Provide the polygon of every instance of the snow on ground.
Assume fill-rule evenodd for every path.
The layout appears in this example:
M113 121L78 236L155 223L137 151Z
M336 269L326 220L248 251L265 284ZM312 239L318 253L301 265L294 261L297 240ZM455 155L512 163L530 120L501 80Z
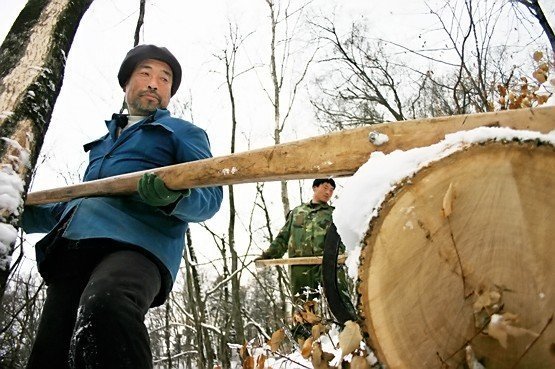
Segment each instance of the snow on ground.
M257 364L259 355L265 355L267 358L265 362L265 368L274 369L312 369L313 367L310 356L307 360L302 356L300 348L289 354L281 356L276 354L270 354L270 348L267 344L263 347L255 349L251 353ZM329 332L321 337L317 342L320 342L323 351L327 353L333 354L334 358L329 363L331 367L340 367L340 364L343 359L342 353L339 342L340 340L340 332L337 326L333 325ZM359 346L363 351L366 350L369 354L367 358L369 365L375 364L377 360L373 354L367 350L367 346L362 341ZM350 362L352 354L348 354L344 359ZM235 369L243 367L236 361ZM235 349L239 350L241 345L236 345Z
M555 145L555 130L546 135L537 132L498 127L480 127L475 129L446 135L444 140L431 146L417 148L406 151L396 150L387 155L381 152L373 152L368 162L361 166L352 178L346 183L341 196L335 203L336 208L333 214L333 219L343 242L348 250L348 256L346 263L351 277L356 278L358 271L359 258L361 250L361 243L370 222L378 213L381 204L389 193L396 188L402 180L413 175L423 168L434 162L446 157L473 144L493 140L498 141L511 140L515 139L524 141L531 140L538 140Z

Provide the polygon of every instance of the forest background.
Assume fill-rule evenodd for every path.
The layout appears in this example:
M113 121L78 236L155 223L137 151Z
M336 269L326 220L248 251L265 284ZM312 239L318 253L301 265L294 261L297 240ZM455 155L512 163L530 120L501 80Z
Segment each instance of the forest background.
M182 86L169 107L173 113L207 130L215 156L258 148L364 124L535 106L545 101L554 88L549 83L549 71L553 71L555 5L548 1L470 0L369 2L248 0L230 2L213 0L192 5L186 1L145 1L144 24L139 34L140 42L167 46L180 60L184 71ZM231 366L237 361L229 344L240 344L249 339L267 340L275 330L286 325L289 313L286 270L278 269L256 270L251 262L277 234L289 209L310 198L310 181L291 181L227 187L221 211L211 221L192 226L187 238L181 276L167 304L150 312L148 320L157 365L161 368ZM104 134L104 120L120 109L123 95L115 77L123 56L132 46L141 4L139 0L95 0L83 18L67 60L64 81L34 174L32 191L78 182L88 161L81 145ZM14 369L24 366L44 298L44 287L34 265L33 244L39 237L21 234L0 316L0 366ZM0 2L0 39L4 38L26 1ZM337 197L347 178L338 179Z

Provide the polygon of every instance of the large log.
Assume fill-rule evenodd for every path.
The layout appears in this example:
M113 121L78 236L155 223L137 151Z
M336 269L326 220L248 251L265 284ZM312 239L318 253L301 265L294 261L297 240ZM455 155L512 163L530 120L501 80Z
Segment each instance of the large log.
M540 108L478 114L451 116L392 123L384 123L351 130L338 132L261 149L220 157L161 168L150 171L160 175L171 189L179 189L291 179L303 179L326 176L343 176L352 174L367 160L372 152L377 151L388 153L398 149L403 150L430 145L443 139L446 134L482 126L498 126L539 131L545 133L555 129L555 107ZM138 172L56 189L29 193L26 203L30 205L69 200L76 197L111 195L126 195L135 191L138 180L144 172ZM369 139L369 134L375 132L388 135L389 141L381 145L375 145Z
M365 331L380 360L390 369L451 368L466 368L466 351L473 351L477 359L488 369L515 368L528 369L555 368L555 325L552 320L555 309L555 148L548 144L509 142L487 142L455 153L421 170L394 190L383 202L378 215L372 220L364 242L359 270L359 306Z

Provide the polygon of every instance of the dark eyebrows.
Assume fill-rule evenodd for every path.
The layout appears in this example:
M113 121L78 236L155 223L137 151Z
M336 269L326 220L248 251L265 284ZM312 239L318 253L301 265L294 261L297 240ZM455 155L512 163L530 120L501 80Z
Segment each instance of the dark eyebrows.
M152 66L145 61L146 62L139 63L136 69L138 70L143 69L153 70ZM173 74L172 74L171 70L167 70L166 68L163 68L162 71L164 74L171 78L173 78Z
M165 69L164 68L163 73L166 74L169 78L173 78L173 76L171 72Z

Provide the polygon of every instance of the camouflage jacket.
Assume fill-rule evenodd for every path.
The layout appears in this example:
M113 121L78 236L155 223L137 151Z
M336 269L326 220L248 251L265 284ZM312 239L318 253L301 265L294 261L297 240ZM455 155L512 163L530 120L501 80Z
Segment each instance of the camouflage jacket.
M328 228L332 221L332 213L335 208L325 203L315 204L309 203L301 205L293 209L288 216L286 223L269 247L261 256L266 259L281 258L287 250L289 257L322 256L323 252L325 236ZM291 289L293 295L300 294L305 286L315 289L321 282L321 265L297 265L290 267Z
M289 257L319 256L323 255L324 240L327 229L332 222L332 214L334 207L324 203L314 204L310 202L301 205L293 209L289 214L286 223L269 247L263 254L263 258L280 258L288 251Z

